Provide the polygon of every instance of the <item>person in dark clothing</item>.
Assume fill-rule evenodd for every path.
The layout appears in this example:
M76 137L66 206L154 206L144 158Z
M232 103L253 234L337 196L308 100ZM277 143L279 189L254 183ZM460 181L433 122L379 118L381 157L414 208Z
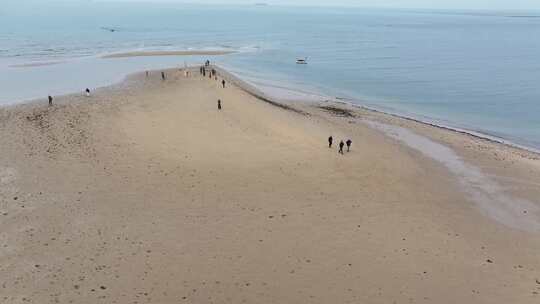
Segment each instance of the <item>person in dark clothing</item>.
M149 75L149 72L147 70L146 72L146 77L150 76Z
M351 151L350 150L350 147L352 143L352 142L349 138L346 142L347 148L347 152Z
M210 72L209 74L209 78L212 79L212 76Z
M90 92L89 88L86 88L85 93L87 97L90 97Z
M217 102L218 108L218 110L221 110L222 108L221 104L221 100L219 98Z
M338 153L343 154L343 149L344 145L345 145L343 141L340 141L339 145L339 149Z
M223 88L225 88L225 84L226 84L225 80L222 80L222 84Z
M163 72L161 72L162 80L165 80L166 78L165 73Z
M50 106L52 106L53 102L53 97L49 95L48 98L49 107Z
M332 146L333 141L333 137L331 135L328 139L328 145L330 149Z
M206 70L203 66L202 71L203 77L207 76L206 75Z

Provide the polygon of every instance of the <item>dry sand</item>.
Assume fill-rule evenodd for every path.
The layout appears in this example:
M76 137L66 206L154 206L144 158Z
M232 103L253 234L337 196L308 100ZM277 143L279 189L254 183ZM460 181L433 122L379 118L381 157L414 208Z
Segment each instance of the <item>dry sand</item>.
M225 55L235 53L232 51L204 51L198 50L200 51L147 51L129 52L112 54L103 56L102 58L114 58L137 57L160 56L178 56L201 55L205 55L212 56L221 55Z
M200 77L186 78L178 71L169 71L167 81L161 81L158 72L134 76L120 86L99 90L90 98L74 95L57 98L55 107L45 107L46 101L0 109L0 303L531 303L540 303L540 237L534 224L538 218L533 200L540 197L540 162L534 154L390 116L334 104L315 105L293 104L281 107L265 102L232 85L223 90L216 81ZM487 177L468 184L449 166L403 143L401 137L414 137L396 126L452 148L462 161ZM489 214L482 200L482 181L493 181L493 195L531 201L531 210L509 222ZM331 133L336 140L352 138L353 150L342 156L327 147L326 139ZM388 130L368 125L369 121L393 127ZM223 100L223 111L217 111L216 99Z

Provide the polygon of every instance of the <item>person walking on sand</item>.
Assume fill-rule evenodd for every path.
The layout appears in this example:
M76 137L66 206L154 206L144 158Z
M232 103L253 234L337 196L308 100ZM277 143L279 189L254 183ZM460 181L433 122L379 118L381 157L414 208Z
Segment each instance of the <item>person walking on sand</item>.
M345 143L341 140L339 144L339 149L338 153L343 154L344 154L343 150L344 144Z
M223 78L222 83L223 88L225 88L225 84L226 84L225 80Z
M347 148L347 152L350 152L350 147L352 143L351 139L348 139L346 142Z
M49 95L48 98L48 102L49 106L52 106L53 102L53 97Z
M147 70L146 72L146 77L150 76L149 75L149 72Z
M161 72L162 80L165 80L166 78L165 73L163 72Z
M328 147L331 148L332 146L333 141L333 137L331 135L328 139Z
M89 88L86 88L85 92L86 96L86 97L90 97L90 92Z
M222 108L221 104L221 100L219 98L217 102L218 108L218 110L221 110Z

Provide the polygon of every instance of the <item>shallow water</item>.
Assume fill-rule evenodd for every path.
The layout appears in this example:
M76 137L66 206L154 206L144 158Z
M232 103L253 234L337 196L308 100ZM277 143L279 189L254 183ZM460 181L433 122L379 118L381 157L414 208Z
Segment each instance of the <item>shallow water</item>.
M534 148L540 148L540 62L537 58L540 53L540 18L529 18L540 14L536 12L459 12L347 9L333 8L329 9L240 6L213 6L162 4L79 3L52 6L13 4L9 1L0 8L0 103L9 103L50 94L60 94L119 81L128 73L145 69L155 69L203 61L201 56L146 58L98 59L101 54L131 50L232 49L240 53L212 59L260 85L290 88L349 98L352 102L495 136ZM29 67L12 67L37 62L53 62L57 64ZM295 65L295 58L307 56L309 65Z
M506 194L502 187L498 183L488 176L483 173L480 169L464 161L451 149L443 145L415 133L410 130L396 126L389 125L371 121L364 121L370 126L376 129L418 151L424 155L444 165L449 171L455 175L463 188L470 196L481 212L495 220L509 227L526 231L535 232L540 232L540 209L537 202L532 202L527 200L516 198Z

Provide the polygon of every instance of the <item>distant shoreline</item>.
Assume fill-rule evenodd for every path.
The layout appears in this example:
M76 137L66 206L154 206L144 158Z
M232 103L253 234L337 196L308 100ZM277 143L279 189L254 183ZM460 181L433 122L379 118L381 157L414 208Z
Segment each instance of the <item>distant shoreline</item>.
M128 52L111 54L100 57L104 59L117 58L140 57L163 56L181 56L202 55L215 56L222 55L226 55L231 54L236 52L233 51L135 51L131 52Z
M50 62L32 62L28 63L18 64L9 65L8 67L13 68L21 68L36 67L47 66L61 64L65 61L52 61Z

